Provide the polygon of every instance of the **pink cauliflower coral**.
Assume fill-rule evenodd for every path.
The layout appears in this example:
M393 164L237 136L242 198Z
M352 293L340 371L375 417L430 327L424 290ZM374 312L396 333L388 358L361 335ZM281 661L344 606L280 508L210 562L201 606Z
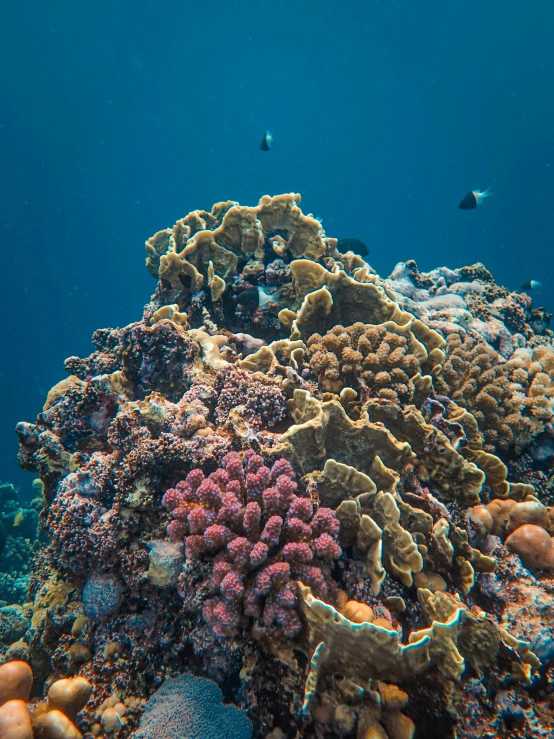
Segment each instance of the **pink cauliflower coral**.
M342 553L337 541L339 522L332 510L320 507L314 512L314 506L295 480L295 474L288 461L279 458L269 469L260 456L248 449L242 457L233 451L222 459L222 467L206 478L201 470L195 469L182 481L165 493L162 503L172 512L173 518L168 527L168 534L174 540L185 540L187 557L214 555L211 585L214 595L204 603L204 617L218 636L236 634L242 615L260 620L264 626L278 625L286 636L292 638L301 630L301 624L296 608L295 580L300 580L310 587L316 596L325 597L334 586L331 574L331 565Z

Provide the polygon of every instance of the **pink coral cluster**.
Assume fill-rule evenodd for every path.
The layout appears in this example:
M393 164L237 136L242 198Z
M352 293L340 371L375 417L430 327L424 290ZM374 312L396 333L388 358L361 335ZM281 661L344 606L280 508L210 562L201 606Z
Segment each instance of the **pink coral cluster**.
M301 624L296 608L295 579L309 585L318 597L326 597L334 586L331 574L331 565L342 553L337 541L339 522L332 509L320 507L314 512L314 506L295 480L295 474L287 459L278 459L269 469L262 458L249 449L242 457L233 451L222 459L222 467L206 478L200 469L193 469L184 480L164 493L163 504L174 514L167 533L174 540L185 539L187 558L197 558L205 553L215 555L211 584L214 595L204 603L203 615L218 636L236 634L242 615L260 620L264 626L278 625L287 637L292 638L301 630Z

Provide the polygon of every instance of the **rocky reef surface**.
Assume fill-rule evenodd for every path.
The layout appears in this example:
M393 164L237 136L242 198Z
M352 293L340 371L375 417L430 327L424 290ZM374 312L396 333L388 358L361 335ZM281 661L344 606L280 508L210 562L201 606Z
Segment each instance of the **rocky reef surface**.
M40 518L49 539L34 561L29 593L30 622L4 658L28 662L34 671L29 735L49 737L45 715L55 704L35 702L62 680L80 677L89 687L66 736L108 739L172 734L168 726L180 703L173 678L185 674L217 682L225 703L235 704L251 721L254 738L337 737L356 739L475 739L550 736L553 728L554 526L554 343L549 314L525 295L500 288L483 265L421 273L413 261L397 265L389 278L381 278L358 254L341 254L318 220L300 211L300 195L264 196L255 208L227 202L190 214L146 241L147 267L158 283L140 321L125 327L95 331L91 356L66 360L68 376L52 388L35 422L18 424L20 466L39 475L46 500ZM191 697L206 692L196 687L181 699L191 712ZM0 694L23 699L0 682ZM179 714L179 731L190 724ZM0 726L7 715L0 705Z

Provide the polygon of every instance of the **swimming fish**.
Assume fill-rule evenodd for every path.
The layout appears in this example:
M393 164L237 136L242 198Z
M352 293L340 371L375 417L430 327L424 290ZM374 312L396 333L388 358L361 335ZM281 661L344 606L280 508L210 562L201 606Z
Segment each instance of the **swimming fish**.
M13 525L14 527L18 527L24 519L25 517L23 510L23 509L20 508L16 513L14 517Z
M273 142L273 136L270 130L265 130L264 134L260 143L260 147L262 151L269 151Z
M488 189L482 192L477 190L468 192L464 197L459 204L459 209L464 210L468 210L475 209L479 205L480 205L485 198L490 197L492 194Z
M259 306L259 297L258 288L252 287L253 288L248 288L233 297L233 301L244 308L254 310Z
M369 255L369 250L367 246L360 240L356 238L346 238L338 241L337 247L340 252L343 253L347 251L352 251L357 254L363 257Z
M269 295L260 285L259 287L248 288L234 297L234 300L236 304L248 309L255 310L258 306L264 309L268 309L271 304L275 305L279 303L279 300L281 289Z
M540 281L532 280L530 280L521 285L521 289L524 291L532 290L543 285Z

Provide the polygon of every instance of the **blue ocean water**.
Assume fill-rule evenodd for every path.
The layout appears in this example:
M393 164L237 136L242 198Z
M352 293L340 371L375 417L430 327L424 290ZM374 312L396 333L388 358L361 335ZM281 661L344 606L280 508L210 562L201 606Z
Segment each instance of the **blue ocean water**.
M90 335L98 327L123 325L138 318L156 284L144 268L144 239L192 210L230 199L253 206L264 193L301 192L303 209L320 217L329 236L361 238L370 248L369 263L384 275L400 260L415 259L421 269L484 262L500 283L514 289L530 278L544 282L535 301L553 310L554 92L554 7L546 0L425 0L352 0L347 4L326 0L243 0L196 3L169 0L22 1L4 6L0 34L3 72L0 76L0 206L2 319L0 323L0 478L30 487L30 476L17 469L14 424L35 417L50 386L64 376L63 358L90 353ZM458 202L469 189L491 187L495 195L474 212L458 211ZM268 153L258 146L265 128L273 131L276 140Z

